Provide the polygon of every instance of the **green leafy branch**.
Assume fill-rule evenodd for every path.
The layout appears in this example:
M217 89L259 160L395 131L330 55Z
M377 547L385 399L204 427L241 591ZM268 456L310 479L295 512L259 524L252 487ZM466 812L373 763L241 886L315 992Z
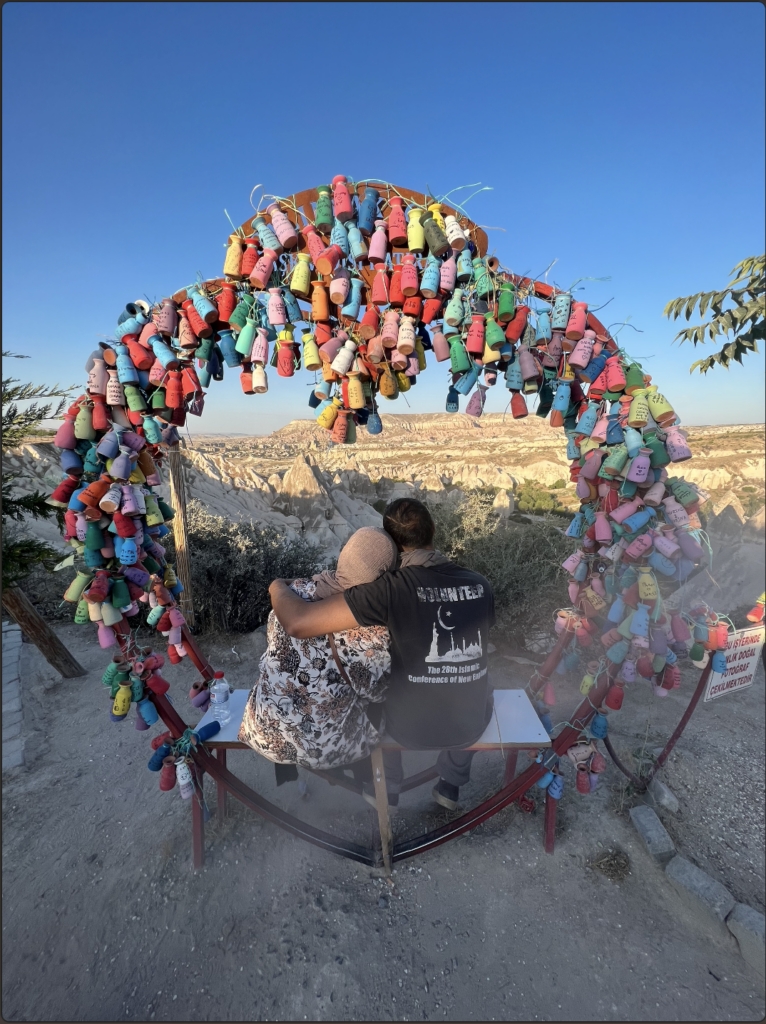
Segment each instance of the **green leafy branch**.
M689 369L705 373L717 364L727 369L732 361L740 363L748 352L758 353L757 341L764 339L764 271L766 267L766 255L746 258L736 265L730 273L731 280L724 290L703 292L673 300L666 305L664 315L673 321L682 316L689 321L696 307L701 318L709 310L712 315L708 321L679 331L673 340L681 343L689 341L695 346L724 337L730 339L719 351L704 359L696 361ZM726 302L732 304L724 310Z
M50 386L22 383L15 377L2 378L2 451L5 452L19 445L24 438L34 433L44 420L59 419L76 384L65 388L57 384ZM30 358L3 350L3 358ZM40 404L40 400L58 398L60 402ZM19 402L33 402L24 409L19 408Z

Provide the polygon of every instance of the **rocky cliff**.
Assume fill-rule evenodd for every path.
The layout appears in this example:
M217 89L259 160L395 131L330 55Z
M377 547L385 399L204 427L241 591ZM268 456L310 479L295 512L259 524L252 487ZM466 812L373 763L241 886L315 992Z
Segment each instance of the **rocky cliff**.
M436 503L456 500L467 490L485 486L496 490L495 506L502 515L513 511L513 491L527 479L545 486L567 481L555 494L572 509L578 504L568 480L568 465L561 432L533 415L519 422L496 413L477 420L461 414L383 415L384 432L374 437L361 428L355 445L333 445L327 433L310 420L298 420L266 437L196 435L186 441L184 463L188 493L214 512L236 520L250 520L275 527L286 536L305 535L330 555L336 555L349 534L362 525L381 525L381 514L372 506L399 496L418 495ZM684 476L711 491L716 512L734 516L739 527L748 519L748 537L763 538L762 513L759 528L756 505L763 502L764 460L764 429L758 425L688 428L694 459L678 468ZM51 491L61 477L57 452L51 443L26 444L5 458L7 471L19 473L19 489ZM54 524L31 524L34 532L52 542L59 538Z

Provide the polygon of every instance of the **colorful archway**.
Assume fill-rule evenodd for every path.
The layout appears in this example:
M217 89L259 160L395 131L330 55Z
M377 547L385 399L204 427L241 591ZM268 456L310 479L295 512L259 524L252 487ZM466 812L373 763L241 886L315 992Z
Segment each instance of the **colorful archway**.
M169 687L160 672L164 656L137 646L130 622L144 604L152 605L146 621L167 639L167 655L174 664L189 654L204 680L196 685L194 703L204 707L212 671L186 626L180 582L160 543L176 513L154 493L167 454L177 458L178 429L189 415L202 415L207 387L237 369L244 393L256 396L268 387L267 367L276 367L277 377L291 378L301 366L320 375L311 398L320 422L338 443L353 443L357 428L381 432L377 403L407 391L432 362L450 364L449 410L458 411L460 396L469 397L468 412L481 415L484 391L503 378L515 417L528 415L524 395L537 394L539 412L562 430L581 507L566 532L580 544L563 565L570 572L569 605L558 614L558 643L532 684L543 723L554 693L550 677L561 660L568 669L583 664L583 705L553 746L558 757L568 751L585 777L596 753L587 742L607 736L607 714L620 708L626 688L645 680L660 697L679 684L678 660L691 652L694 660L723 644L727 626L700 611L696 619L664 611L662 582L682 583L704 557L698 516L701 494L672 470L692 456L671 404L589 310L568 293L506 271L487 251L487 236L461 209L385 182L353 183L338 175L332 184L271 201L229 237L222 277L185 287L156 305L129 303L119 317L116 332L89 357L87 390L70 409L56 436L65 477L49 501L65 510L65 537L84 562L63 597L75 606L75 622L96 622L102 647L120 649L105 675L115 721L124 720L135 701L137 729L148 729L160 712L180 753L218 777L224 777L164 697ZM499 795L461 820L467 829L519 796L520 781L507 780ZM527 770L524 787L556 773L556 761ZM340 841L323 834L303 836L334 850ZM302 834L269 804L268 816ZM435 836L399 856L444 841ZM298 340L294 330L301 322L308 328ZM232 777L223 780L242 800Z

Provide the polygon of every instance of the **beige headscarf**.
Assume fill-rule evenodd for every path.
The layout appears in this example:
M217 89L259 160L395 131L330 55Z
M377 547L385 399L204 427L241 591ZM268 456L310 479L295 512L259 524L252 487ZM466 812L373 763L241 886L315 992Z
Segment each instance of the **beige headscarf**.
M356 531L347 542L340 553L336 570L323 572L312 577L316 584L316 598L323 599L357 585L372 582L388 571L394 568L397 558L397 549L392 539L383 529L366 527Z

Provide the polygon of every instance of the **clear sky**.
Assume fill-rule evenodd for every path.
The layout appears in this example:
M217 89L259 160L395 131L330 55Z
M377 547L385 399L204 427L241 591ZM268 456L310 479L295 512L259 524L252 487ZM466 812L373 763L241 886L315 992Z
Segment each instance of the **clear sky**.
M3 8L3 347L34 357L13 370L45 383L84 381L84 361L100 337L110 335L126 302L145 295L157 300L196 278L220 275L229 228L224 207L237 225L251 213L248 198L256 183L281 196L328 182L338 173L442 193L477 181L494 189L474 196L466 211L480 224L506 229L489 231L491 247L513 271L539 274L557 258L548 280L564 288L580 277L608 277L576 294L594 306L612 300L600 316L607 325L631 318L619 341L644 363L687 424L764 421L764 353L726 371L689 375L690 363L715 349L669 345L677 329L661 316L668 299L724 285L735 262L764 251L764 7L759 3L364 3L8 3ZM309 373L284 380L271 370L268 395L244 397L235 371L211 386L203 419L190 418L193 431L264 433L307 414ZM382 412L443 411L448 371L432 358L407 399L380 403ZM500 384L488 393L487 411L503 411L510 395Z

